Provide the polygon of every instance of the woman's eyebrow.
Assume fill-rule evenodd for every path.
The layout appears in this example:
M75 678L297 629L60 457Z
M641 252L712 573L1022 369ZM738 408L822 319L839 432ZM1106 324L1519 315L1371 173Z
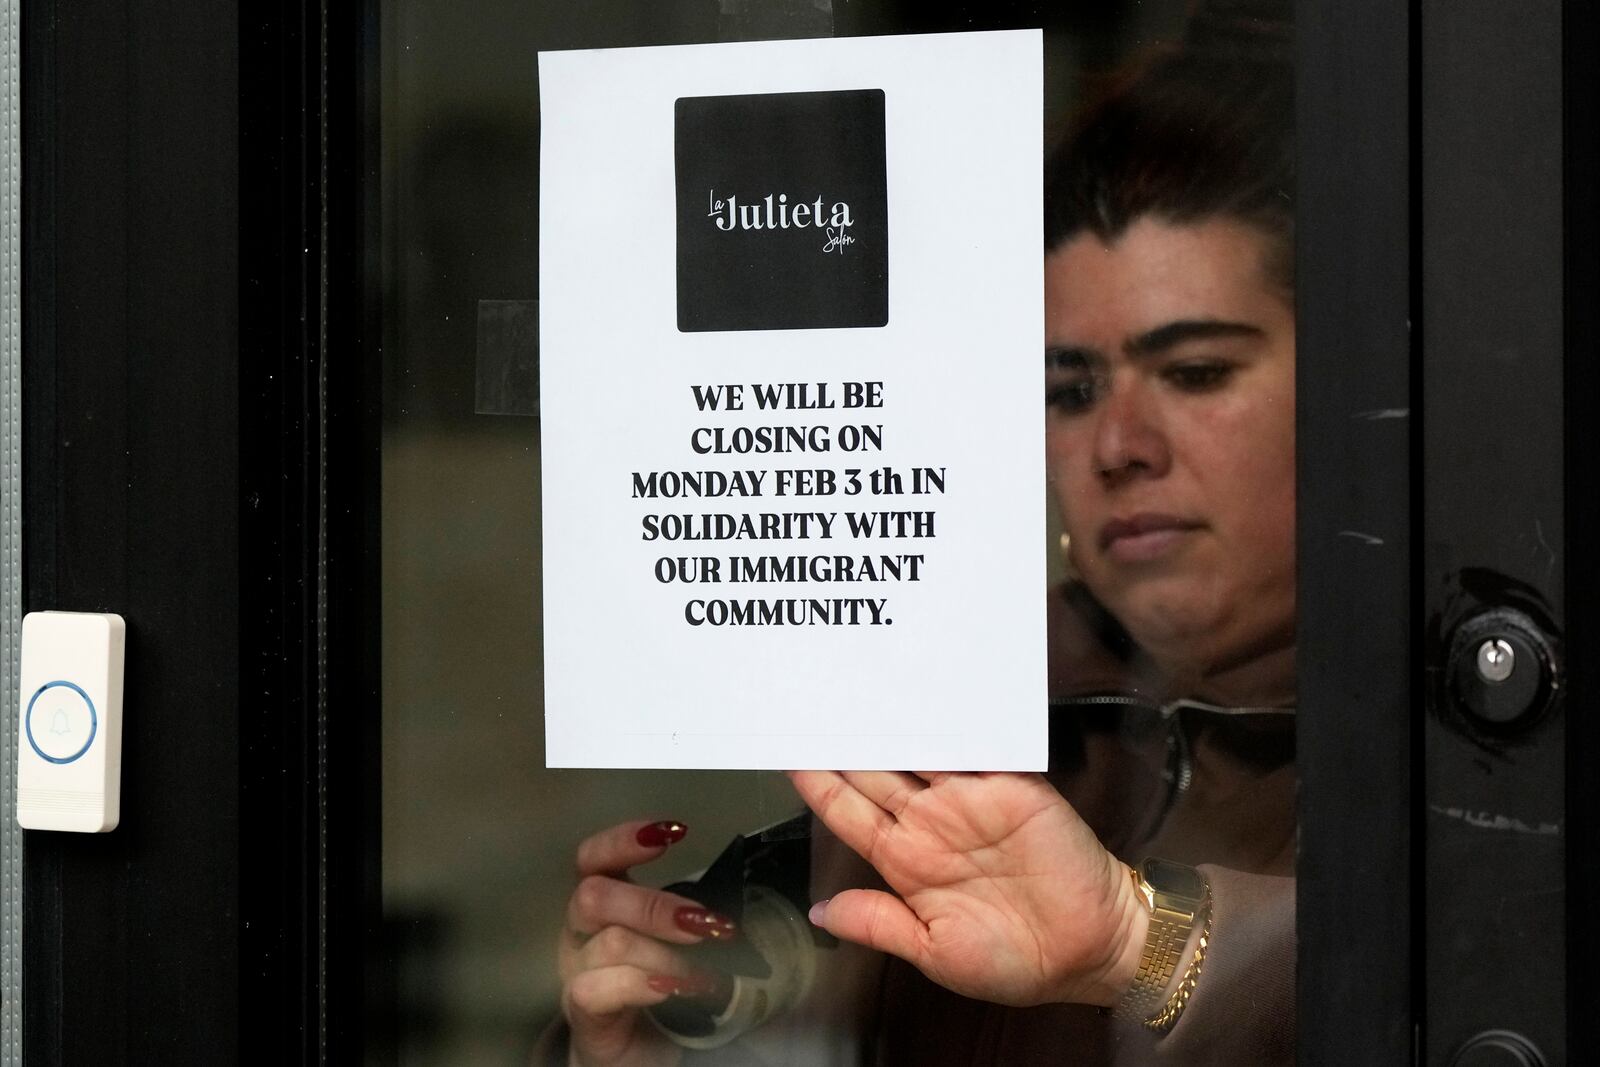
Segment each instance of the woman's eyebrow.
M1105 358L1093 349L1075 346L1046 346L1045 353L1046 370L1079 370L1103 363Z
M1160 326L1130 339L1122 346L1128 356L1145 356L1154 355L1189 341L1233 337L1263 337L1265 332L1260 328L1246 323L1220 320L1179 320Z

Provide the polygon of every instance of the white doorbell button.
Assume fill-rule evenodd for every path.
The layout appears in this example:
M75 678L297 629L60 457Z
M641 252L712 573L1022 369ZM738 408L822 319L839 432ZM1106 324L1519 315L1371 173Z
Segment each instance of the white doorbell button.
M70 763L82 757L90 747L98 730L98 718L92 702L80 687L65 680L47 683L34 693L26 710L25 728L30 745L45 760L59 765Z
M91 832L107 832L117 825L120 813L121 713L126 625L120 615L35 611L23 619L20 675L17 818L23 828Z

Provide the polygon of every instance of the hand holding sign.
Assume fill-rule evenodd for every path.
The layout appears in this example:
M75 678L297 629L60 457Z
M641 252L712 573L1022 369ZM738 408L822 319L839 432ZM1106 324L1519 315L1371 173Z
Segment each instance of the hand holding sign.
M1148 921L1124 865L1107 852L1076 812L1041 775L1006 773L791 772L790 776L805 802L843 840L874 866L899 896L872 890L848 890L812 908L812 920L835 936L899 956L947 989L980 1000L1019 1006L1056 1002L1114 1005L1134 976Z

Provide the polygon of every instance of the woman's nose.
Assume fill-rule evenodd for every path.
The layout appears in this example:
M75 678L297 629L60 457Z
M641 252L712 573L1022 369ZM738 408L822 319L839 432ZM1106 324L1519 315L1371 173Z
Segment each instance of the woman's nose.
M1092 460L1096 474L1110 487L1135 479L1165 474L1170 464L1170 449L1161 425L1157 401L1147 384L1127 375L1121 375L1122 381L1112 381L1095 412Z

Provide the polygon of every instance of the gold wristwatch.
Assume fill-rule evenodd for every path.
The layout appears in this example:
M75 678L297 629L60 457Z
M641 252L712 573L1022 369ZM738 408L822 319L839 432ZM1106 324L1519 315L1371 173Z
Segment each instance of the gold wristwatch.
M1146 941L1134 979L1118 1006L1117 1014L1138 1018L1149 1028L1163 1034L1175 1024L1193 989L1203 961L1210 930L1210 892L1203 876L1194 868L1150 857L1129 872L1132 880L1150 912ZM1200 944L1176 991L1169 997L1167 989L1197 922L1203 924Z

